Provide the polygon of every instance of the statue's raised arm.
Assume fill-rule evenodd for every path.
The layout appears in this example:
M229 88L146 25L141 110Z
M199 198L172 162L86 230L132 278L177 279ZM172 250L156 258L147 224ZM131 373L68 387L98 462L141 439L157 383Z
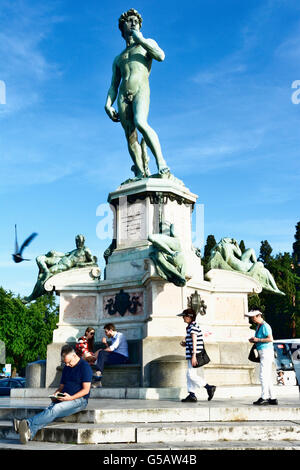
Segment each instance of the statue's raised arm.
M165 53L164 52L153 39L145 39L140 31L136 30L132 30L132 36L136 44L140 44L147 52L149 56L150 57L158 61L163 61L165 57Z

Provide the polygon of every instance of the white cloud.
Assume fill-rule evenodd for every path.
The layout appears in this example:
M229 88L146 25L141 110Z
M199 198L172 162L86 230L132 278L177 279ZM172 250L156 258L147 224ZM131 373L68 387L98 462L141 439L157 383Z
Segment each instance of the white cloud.
M218 64L210 69L200 72L193 77L192 76L192 80L199 85L219 85L220 83L224 84L224 82L230 80L237 75L244 74L247 70L247 66L242 63L234 63L239 61L242 59L239 57L232 57Z

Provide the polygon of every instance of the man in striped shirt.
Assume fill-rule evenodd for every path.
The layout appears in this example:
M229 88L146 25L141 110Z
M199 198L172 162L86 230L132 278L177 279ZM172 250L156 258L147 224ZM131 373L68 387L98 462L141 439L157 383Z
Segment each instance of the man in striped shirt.
M186 331L186 339L180 343L186 350L186 358L188 362L187 377L187 386L189 394L182 402L197 402L197 398L195 394L196 389L202 387L206 387L209 402L213 397L216 389L216 386L207 384L204 378L202 368L196 368L197 362L196 355L204 348L203 335L200 327L196 322L196 314L194 310L189 307L177 316L183 317L184 322L187 324Z

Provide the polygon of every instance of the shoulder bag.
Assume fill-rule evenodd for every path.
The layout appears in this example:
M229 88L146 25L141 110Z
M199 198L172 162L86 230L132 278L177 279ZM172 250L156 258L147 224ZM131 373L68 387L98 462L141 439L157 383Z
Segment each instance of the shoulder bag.
M260 362L260 358L256 345L256 343L254 343L249 353L248 360L252 362L258 363ZM260 327L260 325L257 331L258 332Z
M256 343L255 345L254 343L249 353L248 359L249 361L259 363L260 361L260 357L258 351L256 347Z
M203 345L203 349L200 352L196 353L197 365L192 367L196 368L201 367L210 362L210 359ZM191 351L190 347L189 347L191 355L192 355L192 351Z

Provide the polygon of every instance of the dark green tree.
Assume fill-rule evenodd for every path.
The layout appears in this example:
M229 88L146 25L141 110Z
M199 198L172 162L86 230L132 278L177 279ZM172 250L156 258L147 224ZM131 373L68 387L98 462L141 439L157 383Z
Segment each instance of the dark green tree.
M265 310L264 299L258 294L252 294L254 295L250 295L248 299L248 310L258 310L263 313L265 312Z
M298 222L296 226L296 232L294 236L295 240L295 241L293 244L293 261L295 269L297 275L300 276L300 222Z
M259 295L265 307L265 315L266 321L272 325L274 337L276 339L292 338L293 334L293 328L295 328L295 334L300 335L299 323L300 317L300 308L299 299L297 299L297 291L300 285L300 277L296 275L293 265L293 260L291 255L287 252L283 254L281 253L270 259L268 268L274 277L276 283L280 290L287 295L281 296L275 294L263 292ZM293 321L296 324L293 326Z
M273 250L267 240L263 240L265 241L261 241L260 251L258 259L260 261L265 265L265 267L269 269L269 264L272 258L271 254Z
M28 305L24 305L19 296L14 296L13 293L0 288L0 340L4 342L6 350L6 362L12 364L13 369L19 371L25 367L28 362L46 358L47 345L52 342L52 334L58 320L58 307L55 303L55 298L51 295L47 295L43 296L33 303Z

